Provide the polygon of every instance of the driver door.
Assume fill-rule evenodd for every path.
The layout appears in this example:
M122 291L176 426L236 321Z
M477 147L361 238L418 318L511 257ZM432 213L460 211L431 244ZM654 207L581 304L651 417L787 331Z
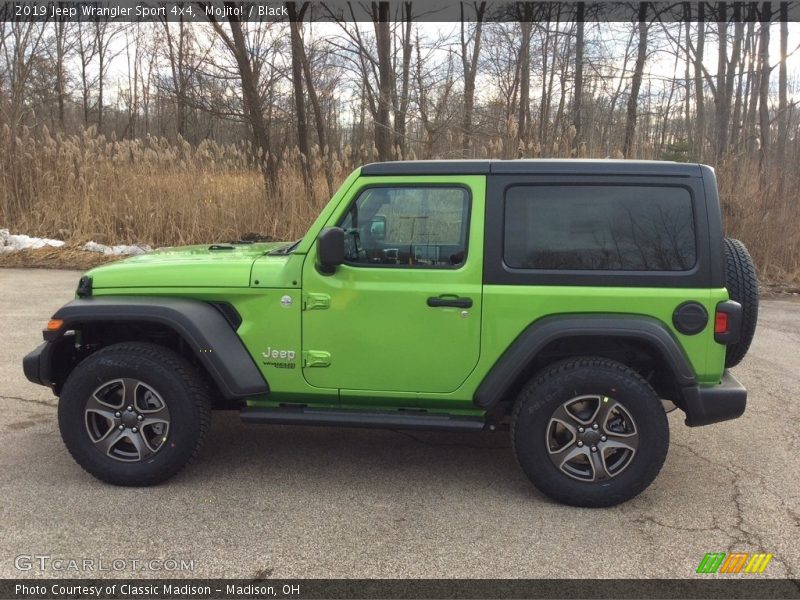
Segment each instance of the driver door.
M480 353L480 332L483 242L480 227L471 227L472 221L483 221L485 177L458 177L414 178L414 184L383 178L369 178L370 183L359 188L328 225L345 229L345 263L328 276L315 269L316 251L313 247L304 265L303 374L308 383L319 388L338 388L345 399L349 390L379 392L446 393L455 391L475 367Z

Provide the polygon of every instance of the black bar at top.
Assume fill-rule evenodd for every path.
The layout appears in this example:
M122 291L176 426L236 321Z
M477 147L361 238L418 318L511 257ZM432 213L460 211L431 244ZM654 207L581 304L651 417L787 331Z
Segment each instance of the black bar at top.
M202 22L211 18L222 20L231 18L250 22L289 21L284 2L265 1L243 2L191 2L176 0L105 0L96 2L28 0L0 0L0 21L78 21L151 22L171 21ZM504 22L524 20L569 22L575 19L578 2L522 2L510 0L466 1L462 3L451 0L411 0L413 20L419 22L454 22L475 21L480 7L485 4L482 20ZM718 20L776 22L781 20L800 21L800 1L773 2L671 2L663 1L647 2L648 21L696 21L702 4L704 21L713 22ZM308 9L302 12L304 21L334 22L373 21L372 5L378 3L355 0L315 0L310 2L297 2L298 7L308 3ZM638 20L639 2L596 2L584 2L584 20L588 22L632 22ZM406 1L389 0L391 19L400 21Z

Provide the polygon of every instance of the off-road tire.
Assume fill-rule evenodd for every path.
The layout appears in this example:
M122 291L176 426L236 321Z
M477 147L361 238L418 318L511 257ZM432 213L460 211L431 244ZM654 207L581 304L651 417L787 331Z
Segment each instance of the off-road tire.
M657 476L666 458L669 444L669 429L666 414L657 395L649 384L637 373L621 363L600 357L575 357L555 363L533 377L519 394L512 417L511 432L512 447L517 461L527 476L540 491L555 500L569 505L585 507L608 507L627 501L645 490ZM586 482L573 479L557 468L550 458L547 445L548 424L556 409L571 399L585 394L597 394L611 397L623 405L633 418L639 433L640 445L627 467L617 475L603 481Z
M742 307L742 314L741 331L739 341L735 344L727 346L726 353L725 366L729 368L738 365L746 355L753 339L757 323L759 298L757 273L751 257L743 243L736 239L724 238L724 244L726 267L725 275L726 285L731 300L738 302Z
M208 388L201 374L184 358L172 351L156 344L143 342L127 342L112 345L91 354L74 369L65 383L58 405L58 422L63 441L77 463L89 473L101 480L115 485L128 486L147 486L157 484L173 476L192 461L200 451L210 424L210 404ZM167 439L155 454L136 462L121 462L102 453L94 444L87 431L85 411L88 400L99 386L119 378L134 378L157 390L170 412L170 422Z

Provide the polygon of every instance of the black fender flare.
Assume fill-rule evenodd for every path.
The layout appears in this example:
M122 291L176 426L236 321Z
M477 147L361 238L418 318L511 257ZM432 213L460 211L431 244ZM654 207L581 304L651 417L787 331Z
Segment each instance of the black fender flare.
M199 300L178 298L109 296L77 299L66 304L53 315L53 319L60 319L64 322L57 334L72 329L79 329L81 324L112 323L152 323L162 325L174 331L192 350L226 399L237 399L270 393L268 384L233 327L220 310L208 303ZM46 369L47 365L41 365L39 370ZM51 343L57 340L45 338Z
M504 398L530 363L546 345L560 338L583 336L600 336L641 340L653 346L669 364L678 385L683 388L697 385L694 372L685 354L671 332L658 320L651 317L635 315L571 314L545 317L530 324L504 352L476 389L473 398L474 405L489 410Z

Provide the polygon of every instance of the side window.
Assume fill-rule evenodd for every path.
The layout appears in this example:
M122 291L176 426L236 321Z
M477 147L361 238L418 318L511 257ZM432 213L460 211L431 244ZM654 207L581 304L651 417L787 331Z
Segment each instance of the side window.
M691 269L697 262L691 193L683 187L578 185L548 186L529 185L511 187L506 191L503 258L509 267L522 269L684 271Z
M461 187L399 187L374 187L363 190L353 203L340 225L345 231L345 261L353 265L391 265L411 267L457 267L464 263L466 256L469 208L469 194Z

